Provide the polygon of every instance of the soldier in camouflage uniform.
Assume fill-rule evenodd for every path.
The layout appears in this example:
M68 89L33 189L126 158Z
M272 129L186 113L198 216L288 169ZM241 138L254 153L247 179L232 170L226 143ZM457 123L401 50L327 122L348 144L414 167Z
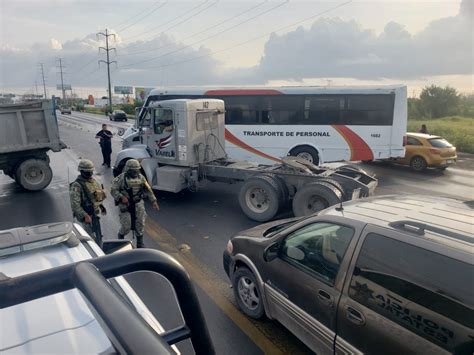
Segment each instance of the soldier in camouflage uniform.
M144 248L143 236L146 213L144 202L144 197L148 197L151 202L154 209L160 209L155 196L145 177L140 174L141 167L139 162L133 158L127 161L123 172L112 181L111 194L119 208L120 212L120 219L121 227L118 234L118 238L122 239L132 230L134 230L137 238L137 248Z
M78 171L79 169L80 174L73 183L70 184L70 196L72 212L74 216L83 227L89 235L91 235L100 246L102 242L102 235L100 227L100 215L106 215L106 210L102 203L106 197L103 187L92 177L94 169L92 161L85 159L79 162Z

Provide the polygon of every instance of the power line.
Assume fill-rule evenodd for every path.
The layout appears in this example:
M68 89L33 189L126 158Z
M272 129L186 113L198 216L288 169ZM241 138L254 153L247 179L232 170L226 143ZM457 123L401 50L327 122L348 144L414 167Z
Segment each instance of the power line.
M149 11L149 9L147 8L136 14L137 15L132 16L126 20L121 22L113 27L119 28L119 27L135 18L135 17L139 16L144 13ZM160 3L160 1L156 1L151 7L152 7L156 4Z
M132 36L124 38L124 42L126 42L133 38L135 38L147 33L155 31L155 30L164 26L180 18L181 18L189 13L202 6L209 2L209 0L206 0L202 3L198 4L198 5L191 8L190 10L186 11L182 14L166 22L151 29ZM195 15L194 13L193 16Z
M264 38L273 33L281 31L286 29L291 28L305 22L313 19L320 16L333 11L346 5L347 5L353 1L351 0L348 1L318 13L294 23L278 28L272 31L237 44L223 49L211 52L207 54L184 60L177 62L160 65L147 67L143 69L160 68L168 67L189 62L210 56L219 53L234 49L234 48L239 47L254 41Z
M129 28L136 24L145 18L149 16L155 12L162 7L166 5L167 2L166 1L164 2L151 11L150 11L142 17L137 20L134 22L119 30L120 31L124 31Z
M99 52L101 48L102 49L106 52L107 61L101 60L98 61L100 67L100 63L102 62L107 64L108 82L108 88L109 106L109 110L113 109L112 108L112 94L111 89L110 68L110 64L113 63L117 64L117 62L115 61L110 61L109 52L113 50L116 51L116 48L109 48L109 37L113 35L115 39L115 34L110 34L106 28L105 33L101 32L98 33L97 36L101 35L105 37L106 43L106 47L99 47Z
M268 0L264 0L264 1L238 14L225 19L224 20L210 26L198 32L186 37L181 39L180 41L183 41L191 38L206 32L210 29L212 29L218 27L223 24L228 22L249 12L259 7L268 2ZM142 51L123 54L119 55L122 57L125 56L136 55L154 51L172 46L174 44L168 44L163 46L152 48Z
M76 75L83 70L92 63L96 61L97 57L97 54L95 57L77 70L75 72L73 75Z
M219 32L203 39L190 44L175 50L162 54L158 56L143 60L134 63L126 64L121 68L126 68L138 64L146 63L178 52L197 44L218 36L235 28L256 18L275 10L280 7L287 4L288 0L285 1L258 14L238 23Z

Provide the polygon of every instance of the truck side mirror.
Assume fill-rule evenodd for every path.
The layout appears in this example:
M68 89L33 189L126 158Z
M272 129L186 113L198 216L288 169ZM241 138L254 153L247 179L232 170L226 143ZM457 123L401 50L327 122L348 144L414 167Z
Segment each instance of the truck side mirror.
M279 249L280 249L280 244L279 242L275 242L266 247L263 254L263 259L267 262L269 262L277 258Z

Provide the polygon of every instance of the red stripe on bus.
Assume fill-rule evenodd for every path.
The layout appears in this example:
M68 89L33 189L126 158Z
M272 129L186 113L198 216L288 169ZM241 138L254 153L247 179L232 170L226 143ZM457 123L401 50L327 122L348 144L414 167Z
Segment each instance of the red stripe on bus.
M373 153L371 149L363 139L353 131L344 125L332 125L333 128L337 130L346 141L349 146L351 150L351 156L350 161L364 160L373 160L374 158Z
M281 160L279 159L266 154L250 146L238 138L225 128L225 139L231 143L243 149L260 156L270 160L272 160L276 162L281 162Z
M283 94L283 93L277 90L265 89L243 89L241 90L235 89L231 90L210 90L205 92L204 95L210 95L221 96L232 95L236 96L241 95L279 95Z

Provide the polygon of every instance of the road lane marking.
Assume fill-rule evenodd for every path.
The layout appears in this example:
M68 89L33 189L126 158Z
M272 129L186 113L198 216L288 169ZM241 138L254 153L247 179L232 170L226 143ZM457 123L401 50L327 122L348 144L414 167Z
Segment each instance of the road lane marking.
M148 216L145 230L148 236L149 236L160 245L160 249L169 254L179 261L185 268L192 279L222 311L225 315L231 319L241 330L245 334L266 354L284 354L284 352L259 329L242 313L235 306L224 294L224 289L229 289L228 285L223 282L218 281L219 277L212 272L189 251L180 252L178 248L179 242L168 232L164 229L152 218Z

